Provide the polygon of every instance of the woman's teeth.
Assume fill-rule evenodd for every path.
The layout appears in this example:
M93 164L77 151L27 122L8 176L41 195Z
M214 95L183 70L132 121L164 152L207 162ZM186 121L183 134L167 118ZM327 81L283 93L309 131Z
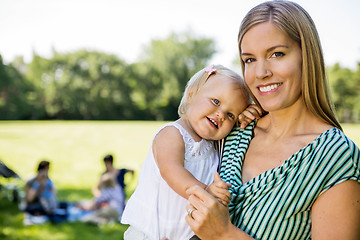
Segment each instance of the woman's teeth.
M279 87L281 84L282 83L278 83L276 84L270 85L262 87L259 87L259 90L262 92L268 92L274 89Z

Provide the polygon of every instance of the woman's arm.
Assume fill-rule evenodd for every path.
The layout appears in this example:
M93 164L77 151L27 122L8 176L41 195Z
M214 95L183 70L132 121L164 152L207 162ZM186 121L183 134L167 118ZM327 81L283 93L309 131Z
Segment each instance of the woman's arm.
M360 183L352 180L348 180L332 187L321 195L315 202L312 208L312 240L330 240L334 239L352 240L356 240L360 239Z
M190 186L197 185L201 186L204 189L206 185L197 180L189 171L185 169L184 164L185 145L183 141L182 135L180 134L179 130L174 127L169 126L163 129L155 136L153 144L153 152L155 160L159 168L162 177L173 190L181 196L187 199L188 197L186 191Z
M187 206L187 210L191 208L196 209L192 212L191 216L187 215L186 220L189 225L194 232L200 239L205 240L221 240L225 239L230 240L250 240L254 239L247 234L233 225L230 221L229 213L228 208L223 205L218 201L210 194L201 187L199 186L193 186L186 191L189 196L189 200L190 204Z

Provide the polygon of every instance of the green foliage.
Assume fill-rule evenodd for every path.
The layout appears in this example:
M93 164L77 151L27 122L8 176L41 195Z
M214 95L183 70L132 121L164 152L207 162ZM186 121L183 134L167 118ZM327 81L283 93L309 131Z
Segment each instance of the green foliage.
M187 82L195 73L205 66L215 52L214 47L214 42L210 39L198 39L187 33L182 34L172 34L167 38L163 40L153 40L150 45L146 48L140 62L133 65L133 76L136 76L133 80L134 87L133 98L139 104L138 107L142 110L146 110L146 119L165 120L174 119L178 118L177 109Z
M216 52L215 43L212 39L197 37L190 32L174 33L163 39L154 39L144 48L138 62L128 64L114 55L96 51L80 50L68 53L53 52L53 56L49 59L34 54L32 61L26 65L20 56L8 65L4 65L0 56L0 119L26 120L61 119L84 120L174 120L178 117L177 109L187 82L197 71L204 67ZM359 123L360 116L360 62L358 68L354 70L342 67L338 64L328 67L327 71L330 82L330 89L333 98L337 116L340 122L351 123ZM238 57L233 65L240 71Z
M30 105L28 101L31 96L32 90L32 86L26 80L23 76L12 64L8 65L4 65L2 59L0 54L0 119L26 119L32 116Z
M149 46L145 48L141 61L133 64L128 64L116 56L96 51L79 50L71 53L60 53L53 50L53 56L49 59L34 54L32 61L27 65L19 58L8 66L3 65L0 60L0 119L42 119L117 120L175 120L177 116L177 109L186 83L195 72L204 67L215 52L212 39L198 38L189 33L182 34L172 34L167 38L152 41Z
M84 50L79 50L78 52L63 54L55 52L52 59L45 59L35 55L33 62L29 66L29 73L28 77L33 80L43 98L46 112L49 118L72 119L126 119L132 116L126 115L132 106L128 93L129 87L126 81L127 71L126 64L114 55L109 55L98 52L91 52Z
M335 106L336 110L337 116L341 122L345 122L349 123L354 122L359 122L360 116L360 105L358 104L360 101L360 62L356 71L346 68L342 68L339 64L335 64L335 65L327 69L329 77L330 85Z

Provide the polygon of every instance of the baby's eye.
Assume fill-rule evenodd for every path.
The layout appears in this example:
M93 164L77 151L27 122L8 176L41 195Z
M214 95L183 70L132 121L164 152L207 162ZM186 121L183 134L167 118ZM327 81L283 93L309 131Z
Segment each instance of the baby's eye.
M229 118L233 120L234 118L235 120L235 118L234 114L233 114L229 112L228 114L227 114Z
M212 100L215 105L219 105L220 103L221 102L217 99L212 99Z

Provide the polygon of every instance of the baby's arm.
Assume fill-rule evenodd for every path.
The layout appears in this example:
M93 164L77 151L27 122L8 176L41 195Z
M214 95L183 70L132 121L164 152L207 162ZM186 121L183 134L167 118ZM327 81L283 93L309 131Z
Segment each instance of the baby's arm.
M215 173L214 176L214 182L207 187L206 190L216 198L217 198L219 202L226 206L230 203L231 195L229 191L228 190L229 187L231 187L231 184L224 182L220 177L218 173Z
M184 164L185 144L184 144L182 136L177 128L170 126L163 129L155 136L153 144L153 152L155 160L159 168L162 177L173 190L181 196L187 199L188 195L186 194L186 190L190 187L194 185L199 185L205 189L206 185L197 180L189 171L185 169Z

